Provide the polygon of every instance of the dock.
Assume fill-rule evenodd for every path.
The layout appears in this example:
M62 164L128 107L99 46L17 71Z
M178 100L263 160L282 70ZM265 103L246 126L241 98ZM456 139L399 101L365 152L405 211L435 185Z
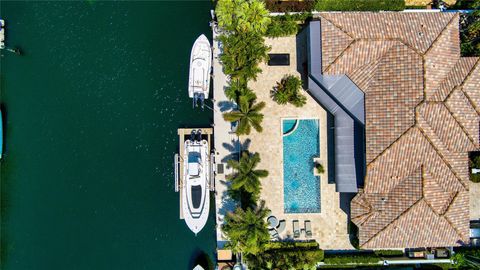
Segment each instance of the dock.
M211 152L212 141L213 129L211 128L180 128L176 131L179 137L179 153L175 155L175 191L178 192L184 181L183 176L184 160L185 160L184 156L185 148L184 146L185 138L190 136L192 133L192 131L201 131L202 136L207 136L208 146L208 152ZM179 192L179 199L180 203L179 214L180 219L184 219L182 209L183 209L182 200L182 194L183 193ZM211 177L213 178L213 159L210 160L211 166L210 165L211 172ZM213 188L211 183L211 189Z
M232 158L232 156L240 151L239 137L232 130L231 123L223 120L223 112L225 112L225 107L233 108L236 105L226 97L224 90L228 83L227 77L224 73L219 59L221 50L220 42L217 40L218 32L216 24L212 24L213 40L213 75L214 113L214 143L216 164L215 185L216 228L217 248L222 249L225 245L227 241L222 232L221 228L224 222L224 218L227 212L234 211L237 206L237 202L228 196L228 182L226 176L230 174L234 171L226 165L227 160Z

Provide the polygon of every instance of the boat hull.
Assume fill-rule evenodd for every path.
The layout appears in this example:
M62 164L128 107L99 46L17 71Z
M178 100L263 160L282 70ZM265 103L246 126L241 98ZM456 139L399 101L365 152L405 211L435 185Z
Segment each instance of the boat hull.
M212 52L210 43L205 35L202 34L201 36L197 38L192 48L191 52L189 74L189 82L188 89L189 97L191 98L208 99L209 94L210 82L210 77Z
M209 214L210 202L208 183L210 175L208 148L208 144L207 140L197 141L185 140L184 167L184 176L181 190L182 194L182 208L184 220L191 231L197 234L201 231L207 222Z
M3 156L3 114L1 110L0 111L0 160Z

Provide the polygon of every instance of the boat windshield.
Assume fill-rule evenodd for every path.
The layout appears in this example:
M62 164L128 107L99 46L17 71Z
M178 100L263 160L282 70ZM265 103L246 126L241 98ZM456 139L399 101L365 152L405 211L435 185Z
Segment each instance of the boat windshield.
M194 185L196 186L191 186L191 194L192 204L194 208L199 208L200 206L202 194L202 190L201 185Z

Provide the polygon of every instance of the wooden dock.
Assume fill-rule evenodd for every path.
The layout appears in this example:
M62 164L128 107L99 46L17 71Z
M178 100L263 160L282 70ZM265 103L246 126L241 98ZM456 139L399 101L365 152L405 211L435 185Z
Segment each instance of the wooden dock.
M178 163L178 167L174 170L178 173L179 181L175 184L178 185L179 190L183 183L184 154L185 150L184 144L185 140L185 137L189 137L194 130L196 131L201 130L202 136L206 135L208 143L208 153L212 152L211 151L213 128L180 128L176 131L179 136L179 146ZM183 209L182 200L182 194L183 193L179 192L180 209L180 219L184 219L182 209ZM177 155L176 158L177 160Z

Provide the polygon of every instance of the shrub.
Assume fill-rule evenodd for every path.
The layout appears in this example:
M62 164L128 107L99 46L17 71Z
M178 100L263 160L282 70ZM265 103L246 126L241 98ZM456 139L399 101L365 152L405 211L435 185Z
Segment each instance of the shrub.
M460 29L461 48L461 52L462 56L480 56L480 0L475 0L477 1L472 2L471 6L476 9L475 11L467 14L461 14L462 17L460 26L461 30Z
M381 259L377 255L373 254L351 254L347 255L332 255L326 256L324 260L325 264L341 265L350 264L348 263L357 264L373 264L378 263Z
M317 0L315 7L316 10L321 11L399 11L404 10L405 6L405 0Z
M302 107L306 102L306 97L299 93L302 87L302 83L301 79L293 75L285 75L282 79L273 89L271 92L271 96L276 103L283 105L289 103L293 104L297 107Z
M470 171L472 168L480 169L480 152L471 152L470 154ZM471 171L470 172L470 179L472 182L479 183L480 181L480 175L479 173L475 174L472 174Z
M265 0L266 8L271 11L274 12L297 12L312 11L315 5L315 1L313 0L297 1L289 1L269 0Z
M403 256L404 254L403 250L375 250L374 252L377 256L382 257L394 257Z
M298 242L285 242L275 241L273 242L269 242L265 247L266 250L273 249L297 249L295 248L304 249L318 249L319 245L316 241Z
M297 23L303 23L308 20L312 18L312 14L309 12L303 12L305 13L293 14L288 14L276 16L272 16L271 22L268 27L265 35L269 37L277 37L293 35L297 34L300 29L300 25Z
M315 163L315 167L317 171L319 174L323 174L325 171L323 165L320 163Z
M276 17L272 17L272 21L268 28L267 27L266 36L271 37L277 37L288 36L297 34L299 27L299 26L296 21L294 21L292 17L288 16L274 16Z
M264 252L256 256L247 256L246 258L250 269L311 269L319 262L323 260L324 256L324 251L318 248L318 243L314 242L271 242L265 245L265 249Z
M472 269L472 264L471 266L472 258L476 259L480 259L480 249L477 247L472 248L468 247L461 247L455 249L455 253L452 257L452 260L454 263L455 268L462 269Z

